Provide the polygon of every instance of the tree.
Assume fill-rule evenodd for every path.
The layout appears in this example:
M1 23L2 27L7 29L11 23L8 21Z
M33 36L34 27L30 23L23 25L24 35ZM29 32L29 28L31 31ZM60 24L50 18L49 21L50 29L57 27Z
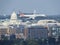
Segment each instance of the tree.
M39 42L33 39L29 39L31 40L27 40L27 45L40 45L37 43Z

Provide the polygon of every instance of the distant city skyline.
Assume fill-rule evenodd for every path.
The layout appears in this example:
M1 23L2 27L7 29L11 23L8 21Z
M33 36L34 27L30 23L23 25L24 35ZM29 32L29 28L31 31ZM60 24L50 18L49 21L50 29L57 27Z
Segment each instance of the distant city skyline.
M60 13L60 0L0 0L0 16L1 14L4 15L2 14L10 15L14 10L17 14L20 10L21 11L24 13L33 13L34 10L36 10L38 14L39 13L49 15L59 15Z

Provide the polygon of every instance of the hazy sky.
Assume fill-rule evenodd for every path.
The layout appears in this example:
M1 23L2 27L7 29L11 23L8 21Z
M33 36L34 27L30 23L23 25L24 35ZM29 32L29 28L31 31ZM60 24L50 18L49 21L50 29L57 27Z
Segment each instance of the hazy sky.
M30 12L30 13L34 11L32 10L36 10L38 12L36 13L41 13L49 15L51 14L52 15L60 14L60 0L0 0L0 14L10 14L14 11L18 12L19 11L26 12Z

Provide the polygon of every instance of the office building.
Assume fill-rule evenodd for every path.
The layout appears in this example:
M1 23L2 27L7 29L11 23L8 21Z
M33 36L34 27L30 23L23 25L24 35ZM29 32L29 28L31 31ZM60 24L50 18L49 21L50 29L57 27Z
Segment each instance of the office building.
M47 38L48 36L48 29L46 27L37 25L38 26L32 26L25 28L25 29L24 33L25 31L24 35L25 33L25 38L30 39L34 39Z
M53 38L60 36L60 26L56 25L52 25L54 26L50 26L48 32L49 30L48 36L55 37Z

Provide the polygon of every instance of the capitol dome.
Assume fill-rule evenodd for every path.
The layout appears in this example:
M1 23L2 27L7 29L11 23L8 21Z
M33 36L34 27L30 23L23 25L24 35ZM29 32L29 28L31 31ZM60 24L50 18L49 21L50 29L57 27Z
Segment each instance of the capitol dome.
M17 20L17 16L15 12L13 12L10 19L13 20Z
M13 24L19 24L19 22L17 18L17 16L15 12L14 11L11 15L10 22L8 23Z

